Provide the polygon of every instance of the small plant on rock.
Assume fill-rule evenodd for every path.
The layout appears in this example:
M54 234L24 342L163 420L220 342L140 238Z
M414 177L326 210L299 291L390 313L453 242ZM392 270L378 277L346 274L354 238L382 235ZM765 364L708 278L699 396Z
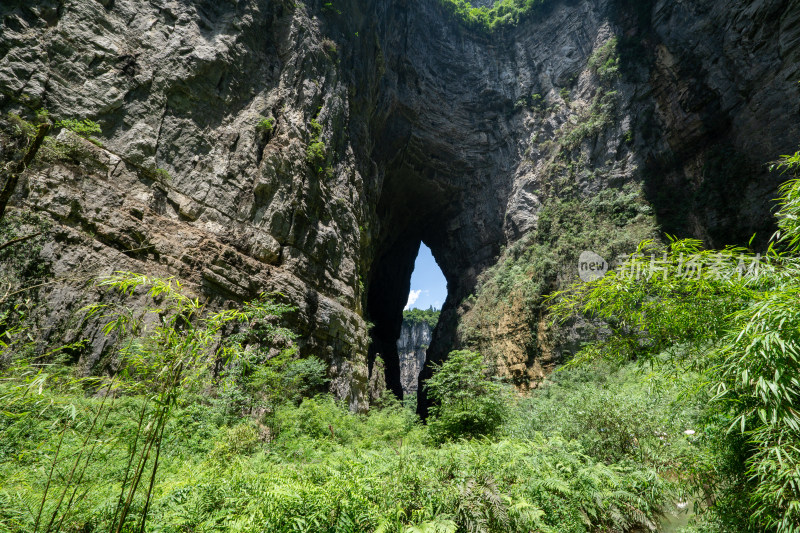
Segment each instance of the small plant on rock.
M337 44L333 40L329 38L324 38L321 44L323 48L328 54L332 56L336 54L338 50Z
M268 135L271 134L274 129L275 123L275 119L272 117L265 117L261 116L255 128L260 132Z
M312 135L306 151L306 160L312 167L317 174L324 174L328 157L326 144L321 140L322 130L322 125L316 119L312 119L310 124ZM333 173L331 171L327 173Z
M83 138L90 139L92 134L101 134L101 127L96 123L88 119L79 120L75 119L68 119L56 122L55 126L58 128L62 128L70 131Z

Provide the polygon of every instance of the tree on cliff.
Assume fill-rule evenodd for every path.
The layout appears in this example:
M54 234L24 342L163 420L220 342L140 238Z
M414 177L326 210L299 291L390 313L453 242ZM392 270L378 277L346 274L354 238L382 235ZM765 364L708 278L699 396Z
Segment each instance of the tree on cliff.
M50 122L45 119L38 127L35 134L29 142L26 151L20 159L7 163L0 174L3 179L2 189L0 189L0 221L4 218L7 205L18 185L20 176L33 162L51 128ZM34 234L16 238L4 243L0 244L0 250L7 247L30 239L39 234Z

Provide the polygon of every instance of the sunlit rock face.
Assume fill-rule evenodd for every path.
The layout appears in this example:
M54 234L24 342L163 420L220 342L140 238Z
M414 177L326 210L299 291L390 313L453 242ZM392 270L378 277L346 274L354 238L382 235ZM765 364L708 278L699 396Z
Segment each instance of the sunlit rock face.
M13 200L17 207L36 211L51 222L50 243L40 252L57 280L38 294L50 309L40 317L50 337L68 342L86 336L92 341L79 359L90 372L111 348L95 323L75 325L71 317L82 304L104 297L84 282L87 277L124 269L180 278L213 308L230 306L269 291L279 291L299 309L291 316L304 355L317 355L329 363L332 390L358 410L366 409L369 358L382 354L388 388L402 395L405 375L397 349L414 258L422 240L431 248L448 282L449 294L428 350L428 363L440 361L459 343L458 326L483 273L496 262L504 249L536 229L540 206L552 198L585 197L640 182L665 232L701 237L713 245L748 241L752 233L769 234L771 201L781 177L769 174L763 163L796 149L800 134L800 4L780 1L554 0L516 27L502 28L491 35L461 26L437 0L341 0L332 9L320 1L34 1L10 0L0 5L0 111L7 113L45 106L55 118L89 118L101 124L103 147L87 146L85 161L48 163L30 171ZM538 374L537 350L518 352L506 367L523 376ZM608 76L589 63L616 38L617 70ZM505 315L504 329L517 335L536 330ZM258 127L264 118L274 119L272 128ZM319 158L309 151L322 142Z
M397 349L400 367L400 376L401 384L404 395L417 394L418 384L418 377L425 363L427 349L432 339L432 329L428 323L423 321L415 322L404 320L401 329L400 336L397 342Z

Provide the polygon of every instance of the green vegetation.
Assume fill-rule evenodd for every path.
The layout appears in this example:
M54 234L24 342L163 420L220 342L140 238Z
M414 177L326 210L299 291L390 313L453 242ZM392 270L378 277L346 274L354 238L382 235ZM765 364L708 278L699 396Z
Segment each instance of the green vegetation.
M510 394L503 385L489 377L489 370L479 353L461 350L451 352L445 362L440 366L434 367L434 374L426 383L430 397L434 404L431 408L430 432L435 441L441 441L466 437L493 436L506 418L509 402L506 396Z
M0 382L0 529L11 532L218 531L373 531L396 532L425 531L539 531L557 533L631 529L652 525L662 509L671 485L627 447L614 457L595 458L591 449L547 426L535 427L531 415L537 399L518 402L490 377L479 354L456 351L430 381L431 395L439 401L429 428L419 423L412 411L389 399L367 415L353 414L327 394L315 395L324 383L326 366L314 359L297 359L292 332L280 326L281 318L295 309L274 299L260 299L239 309L210 314L176 282L122 273L99 283L109 291L108 302L85 309L86 320L101 319L116 341L112 357L113 376L80 377L67 347L36 356L24 347L31 342L20 329L6 331L15 341L2 344L4 365ZM125 304L133 296L153 300L143 316ZM576 434L588 432L580 418L573 429Z
M336 42L329 38L324 38L321 43L324 50L331 56L335 56L338 50L338 46L337 46Z
M35 161L46 140L51 126L46 116L40 116L41 122L35 127L17 115L9 114L6 120L0 120L0 144L3 148L0 152L0 178L2 178L2 188L0 188L0 221L4 218L7 206L17 187L21 176ZM9 246L9 242L1 244L2 247Z
M327 150L325 143L321 141L314 141L308 145L306 158L309 164L313 166L317 172L322 172L323 166L326 162L327 158L326 150Z
M567 129L562 138L562 152L574 150L586 139L591 138L601 133L614 119L614 112L617 106L617 91L611 89L615 80L619 77L619 61L618 42L617 37L613 37L593 52L587 63L587 67L600 78L598 89L589 108L581 111L575 125ZM562 88L562 98L568 101L568 91Z
M172 177L168 171L162 168L157 168L152 171L153 175L157 181L166 182L164 183L171 181Z
M34 124L24 119L19 115L14 113L10 113L6 116L8 124L12 127L11 132L16 136L26 138L32 138L36 132L36 128Z
M765 256L754 255L744 248L705 251L697 240L674 240L666 249L646 241L622 269L592 283L578 285L556 295L554 308L564 320L580 314L602 322L609 335L584 349L580 359L635 360L660 365L662 357L679 372L692 368L700 372L711 400L705 430L709 452L693 469L694 490L710 505L705 520L713 530L794 532L800 525L800 416L795 408L800 401L800 387L797 377L800 366L800 314L797 303L800 292L800 223L800 180L794 178L782 187L777 231ZM800 175L800 152L783 158L775 167Z
M101 134L101 127L96 123L88 119L79 120L75 119L64 119L66 120L59 121L55 123L55 127L66 129L82 137L89 139L92 134Z
M307 147L306 154L306 161L318 176L332 176L333 170L328 164L328 149L325 143L321 139L323 127L314 117L310 123L311 139Z
M583 140L590 138L599 134L611 123L616 105L617 91L600 91L594 99L590 108L579 117L576 125L568 131L563 137L562 144L564 149L571 150L578 147Z
M41 283L51 275L51 264L39 255L47 242L46 235L52 227L48 222L35 214L24 210L9 209L0 220L0 298L0 371L5 367L12 351L17 349L29 354L31 349L29 344L42 336L42 331L53 327L42 315L44 307L37 294L26 289ZM27 340L22 346L12 346L20 336Z
M81 120L75 119L66 119L55 123L55 128L62 128L71 132L78 136L87 140L98 146L102 147L103 143L98 139L91 136L94 134L100 134L102 131L99 125L93 121L86 119ZM45 110L44 115L37 112L37 115L46 117L49 116ZM73 152L77 149L75 143L71 143Z
M322 10L324 12L337 14L335 15L340 15L343 13L342 12L339 8L335 6L333 1L328 1L323 3Z
M258 116L258 122L256 126L257 131L267 135L271 134L274 128L275 124L275 119L272 117L268 117Z
M16 139L13 144L19 143L23 146L31 145L37 147L33 154L35 158L29 164L46 164L58 161L76 164L85 162L89 153L84 143L78 137L85 139L101 147L103 142L91 136L102 132L98 124L88 119L67 119L55 122L54 127L66 130L74 134L62 139L58 139L50 135L50 113L43 109L39 109L28 115L27 119L17 114L11 113L0 119L0 132ZM46 126L47 130L40 143L36 145L37 131Z
M473 7L468 0L439 0L443 5L457 18L464 24L472 28L491 32L503 26L519 24L527 16L546 4L547 0L497 0L492 7Z
M498 324L506 317L512 317L528 334L518 339L516 348L523 353L535 354L542 346L543 341L556 343L563 333L556 328L547 328L541 319L546 311L544 295L577 278L576 265L582 250L593 250L610 261L635 249L640 241L654 237L658 233L651 211L638 187L631 184L619 190L607 189L590 198L571 197L564 190L561 199L548 200L540 209L537 227L504 252L497 264L481 276L477 293L467 301L469 309L459 325L460 336L470 348L481 352L490 361L501 362L511 355L506 344L496 342ZM529 380L528 376L522 375L513 379Z
M593 52L588 61L588 67L600 77L602 81L607 82L611 81L619 75L619 66L618 39L613 37Z
M423 323L427 323L432 330L438 322L441 312L440 310L434 310L432 307L426 310L416 308L403 311L403 321L412 324Z
M676 401L685 391L698 383L699 375L695 372L674 373L675 368L665 363L657 373L651 367L641 368L634 364L615 365L601 360L563 367L551 375L534 395L519 402L511 416L510 433L518 437L528 437L536 433L556 433L579 443L588 454L610 464L630 459L663 472L687 472L703 450L695 439L684 434L688 430L698 430L704 415L705 398L701 397L684 398Z

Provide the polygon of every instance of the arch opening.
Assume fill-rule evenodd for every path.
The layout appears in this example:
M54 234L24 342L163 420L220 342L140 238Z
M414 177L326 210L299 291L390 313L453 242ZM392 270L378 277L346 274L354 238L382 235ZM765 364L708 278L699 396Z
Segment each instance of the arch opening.
M417 392L419 375L426 361L426 353L433 341L439 316L448 296L448 282L431 249L422 240L410 239L398 243L379 260L373 268L373 275L368 294L368 314L372 323L369 357L370 374L372 374L375 360L379 356L384 362L386 386L399 398Z
M425 363L427 350L430 345L447 293L447 282L431 251L423 241L415 261L408 300L403 311L403 319L397 345L400 369L401 385L404 397L417 394L419 375Z
M378 226L372 232L373 244L366 286L365 318L372 323L368 356L370 376L374 376L374 361L379 354L383 360L386 387L399 398L403 397L402 374L397 345L403 323L403 311L408 302L415 260L423 243L429 248L446 281L447 290L439 319L434 329L417 385L417 411L425 419L429 403L423 383L431 375L431 365L441 363L450 351L457 347L459 306L474 291L478 275L494 261L504 240L503 226L505 189L489 178L485 166L468 164L454 148L423 141L413 132L401 136L403 120L397 120L388 121L389 138L405 137L408 141L400 152L379 153L385 172L375 213ZM450 139L439 135L436 139Z
M428 302L427 307L436 302L438 308L444 308L451 299L450 294L459 284L463 266L448 252L455 244L451 227L457 205L453 200L457 197L446 183L425 177L403 165L399 165L387 175L377 213L381 222L380 231L368 278L366 310L367 319L372 323L368 361L371 376L376 357L380 356L384 363L386 388L399 398L403 398L403 371L398 350L398 341L401 335L404 310ZM428 287L412 287L411 280L420 251L426 264L418 273L429 271ZM434 345L439 334L437 328L432 328L430 346ZM417 302L410 302L409 297L412 290L420 290ZM433 284L439 287L435 297L431 294ZM409 380L407 367L405 383L408 391Z

